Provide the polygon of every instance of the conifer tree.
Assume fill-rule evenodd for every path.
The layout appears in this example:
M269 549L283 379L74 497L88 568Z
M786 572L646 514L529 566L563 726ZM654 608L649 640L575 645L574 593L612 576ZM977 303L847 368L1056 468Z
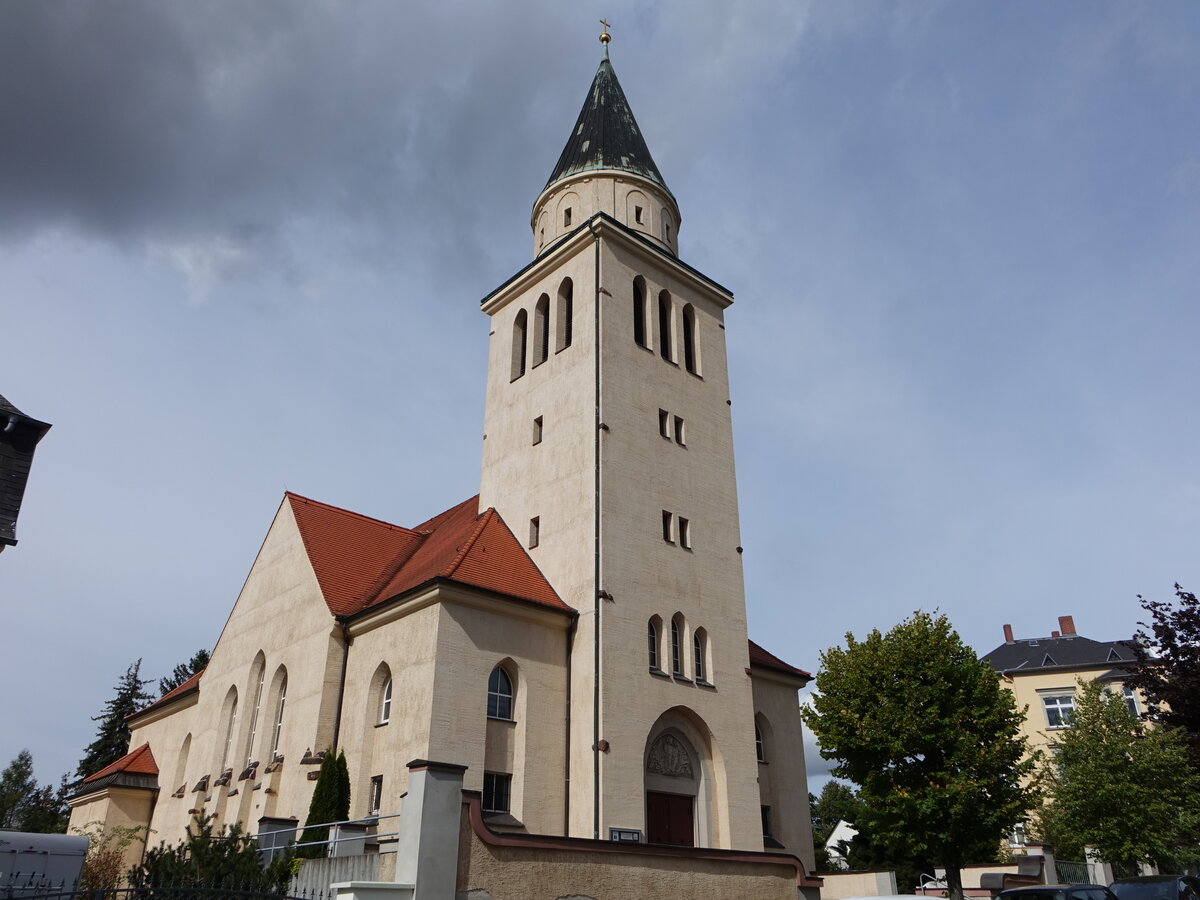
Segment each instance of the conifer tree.
M128 751L130 731L125 719L145 706L153 697L145 691L145 686L151 682L139 678L142 660L140 658L130 666L114 688L115 696L106 702L101 714L91 720L99 723L95 740L88 746L76 772L78 782L124 756Z
M171 675L159 679L159 696L161 697L178 687L198 672L206 668L210 659L210 652L204 649L200 649L193 655L189 661L175 666Z
M346 820L349 814L350 790L348 767L343 753L339 752L336 757L332 751L327 751L322 760L300 844L316 844L316 846L302 846L297 854L302 857L315 858L326 855L326 847L318 844L329 839L329 829L326 823Z

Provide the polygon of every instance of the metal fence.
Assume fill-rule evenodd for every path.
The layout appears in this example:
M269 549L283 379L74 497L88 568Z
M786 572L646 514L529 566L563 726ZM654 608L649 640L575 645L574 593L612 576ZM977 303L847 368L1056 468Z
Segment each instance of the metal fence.
M1090 882L1088 866L1085 862L1064 861L1055 859L1055 876L1060 883L1071 884L1086 884Z
M282 892L254 886L233 884L189 884L178 883L150 886L113 889L81 889L75 885L51 884L16 886L0 889L0 898L7 900L334 900L334 891L317 889Z

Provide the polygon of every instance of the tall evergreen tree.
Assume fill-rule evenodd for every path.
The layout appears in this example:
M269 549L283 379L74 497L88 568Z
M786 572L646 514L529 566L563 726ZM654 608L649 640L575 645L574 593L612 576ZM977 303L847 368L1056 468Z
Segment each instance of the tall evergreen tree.
M141 658L130 666L114 688L115 696L106 703L102 712L91 720L99 723L96 738L87 748L76 772L79 781L121 758L128 752L130 729L124 720L147 704L153 697L145 691L145 686L151 682L140 678Z
M331 750L326 752L322 760L300 843L309 844L328 840L329 830L327 823L347 820L349 814L350 794L350 783L347 764L343 752L336 755ZM326 847L318 845L299 848L298 856L315 859L326 854Z
M22 749L0 775L0 828L19 828L23 809L29 798L37 789L37 783L33 776L33 762L31 754L27 749Z
M159 697L163 696L181 685L191 677L206 667L210 659L210 653L205 649L199 649L188 662L176 665L171 674L159 680Z

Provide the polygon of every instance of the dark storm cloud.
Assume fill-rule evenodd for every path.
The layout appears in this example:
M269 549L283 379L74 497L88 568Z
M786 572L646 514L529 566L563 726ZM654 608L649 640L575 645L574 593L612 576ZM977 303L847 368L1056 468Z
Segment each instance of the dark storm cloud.
M262 245L292 220L331 216L366 222L377 236L382 225L419 221L441 206L440 222L471 221L478 193L491 190L499 171L521 173L515 189L501 179L495 190L523 192L552 164L557 148L547 148L544 159L532 157L520 132L537 116L541 98L566 90L573 105L580 86L538 85L536 68L547 63L538 28L514 28L520 9L474 15L453 29L429 18L452 15L446 8L432 14L390 4L286 3L282 2L178 4L123 0L99 4L18 0L0 5L0 234L10 241L62 225L111 242L225 240Z

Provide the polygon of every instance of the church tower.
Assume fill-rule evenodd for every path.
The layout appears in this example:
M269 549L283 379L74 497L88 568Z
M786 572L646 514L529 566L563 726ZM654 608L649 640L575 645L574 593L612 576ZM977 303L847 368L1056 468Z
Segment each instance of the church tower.
M479 509L497 508L559 595L580 613L569 647L570 684L565 831L572 836L609 839L612 829L639 830L649 841L761 851L790 797L764 802L760 778L763 737L756 725L756 668L748 648L725 338L730 292L678 258L680 208L655 164L608 58L606 51L567 144L532 210L534 260L481 302L491 326ZM795 754L800 754L795 698L797 670L780 663L796 731ZM804 853L808 815L786 815L799 820L787 849Z

